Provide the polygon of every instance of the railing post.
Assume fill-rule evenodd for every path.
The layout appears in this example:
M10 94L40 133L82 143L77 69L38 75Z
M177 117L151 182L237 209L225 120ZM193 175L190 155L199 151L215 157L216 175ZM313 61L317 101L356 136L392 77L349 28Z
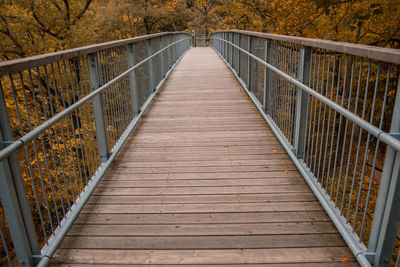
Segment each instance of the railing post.
M161 58L161 54L157 54L153 59L154 63L154 79L155 79L154 83L154 87L156 87L157 86L159 81L162 79L161 72L161 64L160 66L161 61L158 60ZM156 37L155 39L154 37L154 43L155 43L153 51L158 52L160 49L161 45L161 41L160 37Z
M183 51L183 42L180 42L179 45L179 49L178 58L179 58ZM181 36L179 33L178 38L179 42L181 40Z
M169 70L171 67L171 47L169 47L166 52L167 52L167 61L166 59L167 68L165 69ZM171 35L168 35L167 38L167 45L170 45L171 43Z
M230 52L230 45L228 43L224 43L226 44L226 61L227 61L229 65L231 65ZM230 41L230 33L226 33L226 41Z
M138 94L136 79L135 70L134 70L129 73L129 84L131 101L132 115L132 119L136 117L139 113ZM134 44L131 44L127 45L127 50L128 68L132 68L135 64L135 51Z
M219 45L219 49L220 53L222 56L223 57L224 57L223 50L223 42L224 41L220 40ZM220 33L220 38L223 39L224 38L223 33Z
M252 72L251 65L252 60L250 56L248 54L247 59L247 83L249 91L252 91L252 87L251 76ZM252 53L252 40L251 36L247 36L248 38L247 47L248 45L248 52L251 53Z
M154 90L154 86L153 79L154 81L153 64L153 59L149 59L148 61L147 59L147 66L148 66L147 70L148 74L148 86L149 96L153 94ZM148 57L152 55L152 39L148 39L147 44L147 55Z
M225 48L225 44L226 44L225 42L221 40L221 48L223 57L226 59ZM225 33L220 34L222 35L222 39L225 40L226 40L226 38Z
M224 49L223 45L224 47L224 42L221 40L219 42L219 49L221 53L223 56L224 58ZM222 33L221 32L220 37L222 39L224 39L224 34Z
M386 150L384 165L378 195L377 202L375 208L373 223L369 241L368 250L370 252L375 252L374 266L389 266L399 228L400 216L400 153L389 146L388 146ZM400 78L399 78L391 125L390 132L400 139Z
M218 52L219 50L221 41L220 40L216 40L216 42L215 47ZM220 33L215 34L217 35L217 38L221 38Z
M19 266L34 266L40 259L40 248L38 243L35 229L28 201L26 197L26 192L16 153L14 153L0 163L0 197L5 216L8 223L8 227L16 254ZM6 146L8 142L14 142L3 93L0 85L0 148Z
M165 64L165 59L166 51L164 50L160 55L160 64L161 74L162 80L165 76L166 71ZM160 36L160 45L161 49L165 48L165 39L163 35L161 38Z
M96 133L96 138L98 146L100 161L102 163L107 161L109 156L109 151L107 139L106 125L105 120L103 106L102 93L96 96L92 99L93 103L93 107L95 123ZM101 86L100 72L99 67L97 53L93 53L88 55L87 59L88 61L88 69L89 73L90 87L91 91L95 91L97 89Z
M234 49L233 45L230 46L231 52L231 65L232 69L235 69L235 47ZM231 43L234 44L235 44L235 35L232 31L231 36Z
M233 46L231 45L229 45L230 61L231 66L233 67ZM230 33L230 42L233 43L233 33Z
M176 50L176 44L175 44L171 46L172 48L172 57L171 68L172 66L176 60L177 51ZM177 35L173 34L172 38L172 42L173 44L176 40L176 36Z
M270 114L270 102L271 98L272 74L271 70L265 66L264 69L264 88L263 101L264 109L267 114ZM269 38L265 40L264 55L264 61L268 63L272 63L272 42Z
M251 82L251 88L253 92L258 94L259 86L259 74L258 76L259 70L259 66L258 62L252 59L251 60L251 70L250 74ZM259 42L253 40L251 44L251 48L252 54L257 55L258 49L259 51Z
M307 93L298 87L296 89L296 103L295 126L295 131L294 146L295 152L298 158L301 159L304 157L305 143L306 139L307 121L308 107L309 97L308 93ZM311 67L312 55L312 48L306 46L302 48L300 53L299 68L298 72L300 81L307 86L309 86L310 80Z
M242 78L241 75L240 66L241 62L240 57L241 52L237 49L236 48L237 52L238 62L237 66L238 66L237 72L239 77ZM241 41L242 37L241 39L242 35L240 34L238 34L238 45L237 43L238 47L242 48L241 47Z

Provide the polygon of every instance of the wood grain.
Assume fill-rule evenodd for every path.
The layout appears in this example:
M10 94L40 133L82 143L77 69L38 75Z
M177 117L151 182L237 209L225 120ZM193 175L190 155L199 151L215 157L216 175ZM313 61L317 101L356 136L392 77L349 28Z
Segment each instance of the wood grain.
M164 266L237 266L358 266L354 257L295 166L253 105L232 74L211 48L196 48L190 50L177 66L160 92L96 189L51 261L53 266ZM352 263L342 263L342 258L349 258Z

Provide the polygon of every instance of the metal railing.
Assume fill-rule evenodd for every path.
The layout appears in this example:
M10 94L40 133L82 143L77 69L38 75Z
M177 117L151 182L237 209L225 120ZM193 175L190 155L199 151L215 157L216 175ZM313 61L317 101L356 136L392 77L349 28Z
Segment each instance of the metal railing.
M209 38L205 35L196 35L195 38L196 42L195 46L198 47L205 47L209 46L210 42L210 38Z
M281 142L362 266L398 266L400 259L400 237L399 232L400 208L400 51L396 50L337 42L233 30L216 32L212 36L212 45L231 68L261 113Z
M1 260L0 264L25 266L46 265L110 164L171 70L190 46L191 36L184 33L162 33L95 45L0 63L0 194L1 198L0 213L0 246Z

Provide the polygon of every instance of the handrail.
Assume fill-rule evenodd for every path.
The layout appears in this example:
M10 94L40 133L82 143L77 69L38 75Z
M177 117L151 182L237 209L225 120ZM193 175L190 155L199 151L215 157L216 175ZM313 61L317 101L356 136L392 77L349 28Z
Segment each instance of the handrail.
M100 94L112 85L145 63L149 60L153 58L172 46L177 44L186 40L187 39L184 39L174 42L162 49L141 61L103 85L89 94L79 100L70 106L38 126L17 140L10 143L4 149L0 150L0 161L4 160L13 153L24 146L27 143L31 141L46 130L51 127L62 119L67 115L83 105L87 102L92 99L96 96ZM142 40L149 39L147 38L143 38Z
M400 238L399 227L400 201L397 195L400 190L400 79L398 71L400 62L400 50L365 46L339 42L233 30L215 32L212 36L212 45L232 70L290 156L354 254L362 266L388 266L400 261L400 246L395 246L396 238ZM382 173L378 176L379 169Z
M0 62L0 218L5 228L0 229L0 252L8 256L0 259L0 265L7 262L11 265L15 256L20 266L45 266L63 239L109 166L148 106L174 67L191 45L191 36L185 33L176 32L155 34L89 46L17 60ZM9 232L11 240L7 236Z
M366 130L383 142L396 150L400 152L400 139L397 139L389 133L384 131L373 125L369 122L365 120L338 104L332 101L328 98L317 92L308 86L293 78L289 75L254 55L234 44L221 38L214 38L215 40L219 40L228 44L233 47L234 47L244 54L248 55L249 57L262 64L275 73L279 75L316 98L328 106L344 116L354 122L359 126ZM1 159L1 153L0 155L0 161ZM400 51L398 53L400 56Z
M93 53L107 49L125 45L132 44L147 40L158 37L166 36L172 34L176 34L180 32L164 32L162 33L158 33L125 39L107 42L96 44L75 48L49 53L34 56L23 58L5 61L0 62L0 77L6 74L15 73L23 70L32 68L43 65L48 64L62 60L70 59L76 57L87 54Z
M332 51L363 57L382 61L396 64L400 64L400 56L399 49L388 48L366 45L320 39L291 36L258 32L247 31L241 30L232 30L228 31L218 31L218 33L234 33L245 34L245 35L263 38L280 41L289 42L296 44L317 48L326 49Z

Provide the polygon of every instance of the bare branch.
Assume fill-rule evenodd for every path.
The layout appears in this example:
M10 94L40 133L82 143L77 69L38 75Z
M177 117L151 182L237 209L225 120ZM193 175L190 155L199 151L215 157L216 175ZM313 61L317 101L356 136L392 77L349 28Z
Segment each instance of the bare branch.
M87 0L85 5L84 7L78 15L74 20L72 24L74 25L77 21L81 19L88 9L90 5L93 0Z
M69 1L67 0L63 0L64 6L65 4L66 12L66 16L68 20L69 22L70 20L70 16L71 18L70 13L70 8Z

